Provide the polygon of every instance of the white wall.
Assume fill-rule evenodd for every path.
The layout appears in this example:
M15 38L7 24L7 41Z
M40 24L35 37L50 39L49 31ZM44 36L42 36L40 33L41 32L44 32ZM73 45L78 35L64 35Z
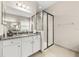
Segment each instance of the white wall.
M55 20L54 18L55 24L55 39L54 39L56 44L58 44L67 48L77 51L79 51L79 2L74 2L76 1L72 2L67 1L69 2L63 1L65 2L58 2L50 7L49 7L47 11L52 14L54 14Z
M0 3L0 35L4 34L3 33L3 27L1 23L2 17L2 11L1 0Z

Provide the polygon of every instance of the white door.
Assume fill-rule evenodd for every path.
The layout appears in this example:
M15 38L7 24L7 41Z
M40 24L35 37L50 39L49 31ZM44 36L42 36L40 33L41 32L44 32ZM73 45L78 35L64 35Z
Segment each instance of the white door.
M13 46L7 46L3 47L3 56L6 57L20 57L21 55L21 46L19 45L15 45Z
M28 37L26 37L22 39L22 56L25 57L30 56L32 53L32 38Z
M34 53L40 50L40 36L34 36L33 39L34 37L33 44L33 53Z

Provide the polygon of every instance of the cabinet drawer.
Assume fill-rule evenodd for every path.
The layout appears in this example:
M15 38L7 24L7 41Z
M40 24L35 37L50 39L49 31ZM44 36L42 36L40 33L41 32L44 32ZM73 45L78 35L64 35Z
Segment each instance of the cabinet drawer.
M17 39L13 39L9 40L3 41L3 46L12 45L21 44L21 40Z

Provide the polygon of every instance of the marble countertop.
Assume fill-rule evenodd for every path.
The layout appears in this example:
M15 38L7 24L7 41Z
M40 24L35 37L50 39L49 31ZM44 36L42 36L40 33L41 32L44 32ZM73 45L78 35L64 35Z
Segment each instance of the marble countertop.
M9 37L3 37L2 36L1 41L3 40L7 40L19 38L27 37L37 35L40 33L31 33L29 34L20 34Z

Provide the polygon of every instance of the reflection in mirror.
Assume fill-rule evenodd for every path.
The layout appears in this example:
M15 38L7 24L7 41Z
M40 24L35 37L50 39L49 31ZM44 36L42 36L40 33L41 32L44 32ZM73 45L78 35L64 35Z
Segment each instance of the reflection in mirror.
M30 14L26 12L22 10L22 11L13 7L15 5L13 1L13 3L11 2L3 2L3 18L2 23L6 29L4 30L6 34L9 36L13 36L13 34L16 34L16 36L19 32L19 34L31 32L30 28L31 29L30 25L31 21L30 23L30 17L26 16L27 13L28 15ZM10 7L9 5L12 3L12 5ZM9 3L9 4L8 5L8 3ZM7 31L5 31L5 30L6 30ZM4 34L4 36L5 36L5 35Z
M41 15L42 17L42 12L38 13L37 12L36 18L37 16L37 24L36 29L37 31L41 31L42 29L43 22L42 24L43 21Z

